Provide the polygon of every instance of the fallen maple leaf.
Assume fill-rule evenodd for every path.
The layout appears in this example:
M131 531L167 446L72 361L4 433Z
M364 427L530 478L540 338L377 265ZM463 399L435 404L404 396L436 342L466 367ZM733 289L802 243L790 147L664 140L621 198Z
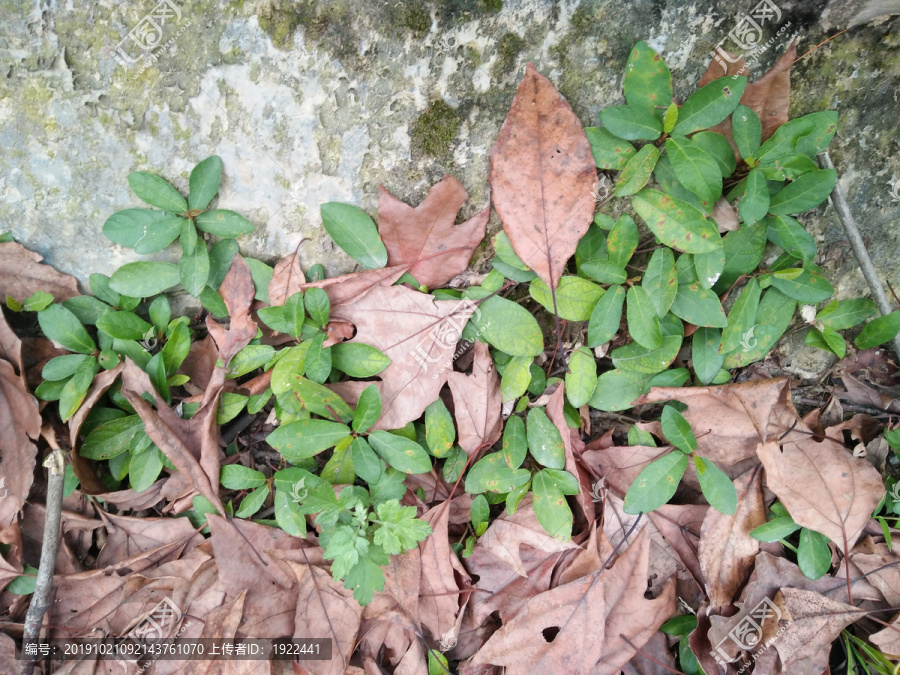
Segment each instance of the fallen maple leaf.
M358 300L372 289L381 286L390 286L400 278L408 269L407 264L352 273L319 281L302 284L297 290L305 290L309 288L322 288L328 296L331 304L332 312L338 307Z
M306 281L305 275L300 265L297 249L294 252L282 258L275 266L268 288L268 300L270 306L281 306L292 295L300 290Z
M574 253L578 242L587 231L594 214L594 184L597 179L596 166L581 122L550 81L528 63L525 74L492 150L489 181L492 189L492 201L515 252L554 291L567 262Z
M249 267L239 253L233 260L230 268L219 290L228 310L229 320L227 324L221 323L210 314L206 320L207 329L215 342L223 362L226 367L233 356L246 346L257 334L257 326L250 316L250 310L255 294L255 288Z
M431 188L425 200L413 208L392 195L383 187L379 185L378 229L388 253L388 266L409 265L408 272L421 284L431 289L442 286L455 276L465 270L474 250L483 240L490 211L489 207L462 224L454 225L456 216L469 195L457 178L445 174L442 180Z
M21 303L37 291L49 292L57 302L62 302L80 294L76 279L70 275L62 274L49 265L41 263L43 257L14 242L0 243L0 294L10 296Z
M456 580L456 573L467 583L470 579L468 574L451 548L448 530L450 509L448 504L442 502L420 517L432 527L432 534L418 545L421 562L418 601L418 613L420 622L430 633L435 640L444 640L446 644L456 639L462 611L460 604L460 588Z
M42 422L37 402L26 388L24 381L8 361L0 360L0 464L5 479L0 506L0 529L15 522L24 504L33 481L34 469L36 463L37 447L33 442L40 434Z
M500 380L486 343L476 341L472 373L468 375L454 371L449 373L448 382L453 398L458 436L458 445L470 456L482 448L491 446L500 436L502 431Z

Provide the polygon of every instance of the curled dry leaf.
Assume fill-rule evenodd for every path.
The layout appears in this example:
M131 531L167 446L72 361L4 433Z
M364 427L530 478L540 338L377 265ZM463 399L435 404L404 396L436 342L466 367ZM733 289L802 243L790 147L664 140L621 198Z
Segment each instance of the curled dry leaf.
M759 549L759 541L749 536L750 531L766 522L766 512L762 491L762 473L757 466L738 478L734 482L738 497L738 507L733 515L725 515L712 508L707 511L701 533L699 559L711 607L729 605L747 580Z
M37 448L33 441L40 435L42 421L37 402L26 388L23 380L8 361L0 360L0 459L4 481L5 496L0 499L0 529L14 523L25 502L32 484L36 462Z
M783 445L773 442L761 444L757 452L765 468L767 487L776 494L797 524L819 532L831 539L840 550L846 552L852 548L863 531L873 510L885 492L880 474L864 459L854 457L847 449L830 439L817 442L810 437L794 432Z
M720 233L737 230L739 227L739 221L736 209L722 196L714 205L712 215L717 224Z
M470 456L480 449L492 445L500 436L502 430L500 380L486 343L476 342L472 373L468 375L457 372L449 372L448 382L453 398L458 435L458 445Z
M597 174L589 143L579 119L551 82L529 63L512 105L491 152L490 182L494 207L517 255L552 289L556 288L566 263L574 253L578 242L587 231L594 214L594 186Z
M388 253L388 264L392 266L408 265L408 271L417 281L430 289L440 287L465 270L474 250L483 240L490 209L485 209L464 223L455 226L455 217L469 195L458 180L446 174L441 181L432 187L424 201L414 208L401 201L379 185L378 229Z
M229 317L227 324L221 323L211 315L207 316L206 324L209 332L215 342L222 360L226 367L233 356L246 346L257 334L257 326L250 316L250 310L255 294L255 288L249 267L239 253L233 260L230 268L219 290L227 308Z
M0 243L0 294L10 296L21 303L37 291L49 292L57 302L62 302L80 294L76 279L70 275L62 274L49 265L42 263L43 257L14 242Z

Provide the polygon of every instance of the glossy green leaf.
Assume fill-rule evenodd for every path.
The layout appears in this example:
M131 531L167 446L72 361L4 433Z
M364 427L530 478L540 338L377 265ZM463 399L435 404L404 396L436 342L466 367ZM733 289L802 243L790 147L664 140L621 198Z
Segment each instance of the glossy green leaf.
M98 318L110 310L110 306L98 299L92 296L83 295L70 298L61 304L73 313L83 325L95 325Z
M313 456L325 450L334 446L344 438L350 435L350 430L346 425L325 420L311 419L306 419L290 423L276 428L266 439L267 443L281 453L289 461L293 462Z
M148 297L157 295L177 285L181 282L178 266L170 263L146 261L141 261L126 264L115 271L110 279L109 285L112 290L122 295L134 297Z
M647 265L641 284L648 296L656 312L657 316L661 318L667 314L675 298L677 287L677 279L674 256L670 248L661 247L654 251Z
M531 381L531 366L534 360L533 357L512 357L503 372L501 378L500 388L502 401L505 402L515 400L521 396L526 392Z
M113 338L128 340L144 340L153 333L153 327L134 313L121 311L108 311L97 320L97 328L103 331Z
M827 199L835 186L836 178L836 171L832 169L824 169L810 172L803 175L788 184L772 197L769 212L774 215L786 215L804 212L817 206Z
M671 73L662 57L644 41L638 41L631 51L625 70L623 85L625 98L629 106L649 111L659 118L664 112L656 108L669 106L673 94Z
M660 157L654 170L654 176L662 189L669 196L688 203L705 214L706 213L704 205L696 195L685 187L680 181L672 166L670 159L666 154Z
M199 230L224 238L231 238L252 233L255 227L247 218L233 211L227 210L209 210L198 215L193 219Z
M747 78L740 76L728 76L714 80L697 91L688 98L679 110L679 119L673 130L673 135L686 135L696 131L709 128L721 122L733 112L739 103L747 83Z
M91 358L89 355L75 354L69 354L52 358L44 366L41 373L42 379L50 381L59 381L64 380L71 376L84 362Z
M563 441L559 429L551 422L543 408L534 407L528 411L526 425L526 434L529 449L534 460L543 466L548 468L561 469L565 467L565 455Z
M197 209L202 210L206 209L218 190L220 184L222 171L222 161L220 157L213 155L196 164L190 175L188 204L190 209Z
M336 243L351 257L368 269L383 268L387 263L388 255L374 222L364 211L352 205L329 201L321 206L321 215L324 228Z
M693 260L698 282L702 289L710 289L715 285L723 272L726 261L726 257L724 246L709 252L693 255Z
M556 475L563 472L555 472L551 474L548 470L543 470L536 473L532 481L533 505L534 513L538 521L551 536L562 541L570 541L573 519L572 513Z
M465 491L470 494L480 494L486 492L504 494L531 481L531 472L525 469L512 469L505 460L502 452L495 452L486 455L472 466L465 476ZM464 456L461 461L465 461Z
M495 254L505 263L517 269L525 271L529 269L527 265L522 261L515 252L507 235L504 231L500 231L495 236L493 241Z
M680 452L672 452L652 462L642 470L626 493L623 510L629 514L648 513L668 502L673 496L688 465L688 456Z
M666 140L666 151L679 180L685 187L699 198L707 213L711 212L715 202L721 195L722 187L721 172L715 159L699 145L683 137L675 136Z
M324 290L317 288L309 288L305 294L305 308L314 324L320 327L326 326L328 322L331 308L329 298Z
M650 387L649 382L653 375L615 369L604 373L599 376L596 388L589 403L590 407L604 411L614 411L625 410L631 407L634 400L649 391Z
M444 457L450 450L456 438L456 430L452 416L441 398L438 398L425 409L426 440L427 446L433 456L440 458Z
M380 479L384 471L385 467L384 463L372 449L366 440L361 437L357 437L352 440L350 448L351 457L355 471L359 477L366 481L370 485L376 484Z
M768 239L789 253L807 263L812 261L817 251L817 245L815 240L800 222L789 216L778 216L765 218L763 222L767 225Z
M772 285L786 295L802 303L817 303L829 299L834 293L834 288L823 275L805 269L802 274L792 279L773 275Z
M671 445L686 453L694 452L697 446L697 441L688 421L671 405L665 405L662 411L660 422L662 432Z
M762 125L760 120L755 111L745 105L739 105L735 108L732 118L732 135L741 157L745 159L752 158L759 149L761 143Z
M356 478L356 474L351 450L350 449L353 438L348 436L338 443L334 449L332 455L321 470L320 475L322 478L332 484L352 485Z
M770 197L765 176L759 168L753 168L747 176L744 192L738 203L738 210L744 224L751 224L763 219L770 207Z
M159 477L164 466L161 452L154 446L149 449L131 456L128 470L129 486L133 491L140 493L150 488Z
M747 274L756 270L760 263L765 250L767 227L760 222L753 225L741 225L738 230L729 233L722 239L725 256L725 264L715 288L716 292L720 293L726 290L743 274Z
M190 349L190 331L184 323L179 322L173 328L161 352L166 374L173 375L178 369L187 357Z
M628 214L622 214L615 223L607 238L607 248L609 260L618 267L624 268L631 258L639 242L639 232L633 219Z
M231 464L221 467L220 472L220 484L227 489L238 490L254 489L260 487L266 483L266 476L260 471L238 464Z
M376 384L371 384L364 389L359 398L353 415L352 426L353 431L360 433L365 433L377 422L381 415L382 411L382 401L379 389Z
M763 358L771 349L787 329L795 312L797 303L793 300L776 289L770 288L764 293L757 310L757 324L745 334L741 348L727 355L725 359L724 367L730 369L744 366Z
M141 200L151 205L174 214L184 213L188 208L187 201L180 195L176 189L159 176L145 172L132 172L128 177L129 186Z
M705 151L715 160L720 170L722 178L729 178L734 172L736 168L736 163L733 150L727 139L720 134L710 131L705 131L694 134L691 138L691 142ZM721 183L719 188L721 191Z
M509 417L504 428L502 439L502 454L507 465L512 469L518 469L525 460L527 452L527 439L524 419L516 415Z
M727 326L727 319L717 296L713 291L701 288L699 283L679 284L671 309L671 313L687 322L698 326L723 327Z
M709 459L695 455L693 459L702 493L710 505L722 514L731 515L735 513L737 505L737 494L733 483L730 478Z
M613 135L629 141L638 140L656 140L662 132L662 126L661 119L650 110L625 105L605 107L600 113L601 122Z
M632 198L632 206L656 236L667 246L690 253L701 253L717 249L722 245L715 222L709 219L699 210L686 202L670 197L658 191L646 188Z
M660 155L659 151L653 144L647 144L630 159L622 171L616 183L615 193L617 197L633 195L643 188L647 183Z
M164 296L158 296L151 304L148 311L152 323L157 332L163 333L167 330L171 317L171 307L168 299Z
M802 527L800 534L799 543L797 551L797 563L801 571L808 578L814 580L818 579L825 575L831 568L832 554L828 544L829 539L822 534Z
M470 319L470 323L475 329L481 339L500 351L515 356L536 356L544 351L542 332L537 322L530 312L519 304L495 294L479 303L480 315L476 314ZM469 289L467 295L474 300L486 296L488 292Z
M353 417L353 413L349 407L338 394L327 388L295 373L291 376L293 380L291 387L294 393L300 400L305 408L310 412L331 419L336 414L342 422L349 423ZM274 373L273 375L273 389L274 387Z
M900 311L894 311L889 314L879 317L867 323L854 341L854 345L860 349L866 349L873 348L890 341L900 332Z
M143 423L140 417L136 415L131 415L109 421L96 427L87 435L78 452L81 457L93 460L107 460L127 451L138 431L143 430Z
M226 375L227 378L235 378L243 376L253 371L263 367L270 362L275 354L274 348L268 345L254 345L252 344L245 347L232 358L228 365Z
M830 144L836 131L838 119L838 111L828 110L810 114L798 119L806 121L809 129L797 138L795 149L798 153L802 153L812 159Z
M91 354L97 350L97 346L73 312L58 304L53 304L38 313L38 321L42 332L48 338L69 351L84 354Z
M179 261L178 268L181 282L187 292L194 297L198 297L206 285L209 278L210 266L208 251L205 245L200 244L196 247L192 255L183 255Z
M656 311L650 300L646 290L639 286L632 286L627 293L627 320L629 333L636 343L648 349L659 349L662 345L662 334L660 330L659 321Z
M579 408L590 400L596 385L597 377L597 365L593 355L587 347L579 347L570 354L567 372L565 376L565 392L569 402L574 408Z
M418 443L385 431L372 431L368 437L368 441L374 451L392 467L407 474L418 474L431 472L432 464L428 454Z
M841 335L833 329L823 326L821 330L812 327L807 333L804 340L804 344L832 352L842 359L846 354L846 343Z
M755 528L749 533L751 537L764 542L773 543L785 538L800 528L790 517L777 516L766 523Z
M350 342L342 342L330 347L332 358L332 366L352 377L363 378L371 377L381 372L391 364L391 359L376 348L362 343Z
M608 259L608 255L606 241L606 234L596 223L592 222L584 236L578 242L575 253L575 261L580 274L582 265L589 261ZM603 214L595 214L599 216Z
M616 284L621 284L625 282L627 278L627 274L624 268L609 260L591 260L582 264L580 268L581 273L585 274L594 280L601 283Z
M839 302L835 300L817 313L816 320L822 322L824 326L837 330L848 329L854 327L876 313L876 303L871 298L853 298Z
M306 376L311 380L319 384L324 384L331 373L332 369L332 348L323 346L326 335L324 332L320 332L310 340L310 346L305 358Z
M609 287L606 293L595 306L590 318L588 326L588 346L592 348L608 342L618 331L621 321L623 307L627 291L621 286L615 285Z
M631 343L613 350L610 354L614 366L620 370L626 370L647 375L652 375L666 369L676 357L682 342L682 336L668 336L664 334L661 347L656 349L648 349L636 343Z
M760 302L761 292L757 279L751 279L744 287L735 301L728 315L727 324L722 333L721 343L719 351L720 354L727 354L747 345L745 334L755 325L758 307Z
M66 383L61 392L59 400L59 410L61 422L66 422L80 407L95 376L99 369L99 365L96 357L91 357L80 365Z
M636 152L633 146L625 140L614 135L607 129L601 127L587 127L585 131L597 167L604 170L622 170L627 162Z
M134 250L140 254L147 254L161 250L170 244L179 236L184 219L171 213L146 209L126 209L115 213L108 218L103 226L104 235L113 242Z
M718 353L721 339L721 332L718 328L708 327L699 327L692 336L692 363L695 374L700 383L708 385L720 370L725 360L725 356Z
M210 287L217 290L221 284L230 268L234 258L239 249L237 242L232 237L220 240L209 249L210 267L210 273L208 283Z
M219 293L207 284L200 292L199 299L203 307L215 317L224 318L228 317L228 309L223 299Z
M585 321L589 319L594 307L604 294L604 290L599 286L580 277L572 276L563 276L559 281L555 295L556 304L555 308L560 318L573 321ZM553 314L554 310L553 297L548 286L540 279L534 279L529 286L530 296Z

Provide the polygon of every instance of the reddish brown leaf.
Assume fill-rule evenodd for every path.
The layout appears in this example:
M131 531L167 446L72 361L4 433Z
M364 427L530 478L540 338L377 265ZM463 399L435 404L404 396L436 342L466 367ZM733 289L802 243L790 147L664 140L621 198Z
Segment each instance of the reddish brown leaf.
M502 429L500 381L486 343L476 342L472 372L469 376L458 372L450 372L448 382L453 397L458 434L458 445L470 456L481 448L491 446L500 436Z
M0 360L0 457L2 469L0 480L0 529L14 523L25 502L32 484L38 447L31 441L38 439L42 423L36 400L27 390L22 379L9 362Z
M442 180L431 188L425 200L416 207L411 207L392 195L383 187L379 185L378 228L388 253L388 266L410 265L408 271L417 281L430 289L442 286L466 268L473 252L483 239L490 209L486 209L464 223L455 226L456 215L468 197L467 192L456 178L445 174Z
M458 637L458 630L454 633L461 610L460 603L460 588L456 580L456 573L460 574L465 582L469 582L469 577L450 547L448 528L450 509L449 504L440 503L421 517L432 526L433 534L418 545L421 558L421 577L419 581L418 613L420 621L435 639L447 642Z
M900 556L890 551L885 543L874 544L867 538L851 551L850 560L879 592L890 606L897 606L900 602ZM854 599L858 593L854 587ZM863 547L867 542L868 546Z
M19 376L23 378L23 384L28 384L24 382L25 373L25 367L23 362L22 349L22 342L6 321L5 315L0 310L0 358L9 362L14 366Z
M347 274L315 282L303 284L301 290L305 290L309 288L320 288L324 290L330 299L332 310L339 306L358 300L370 290L379 286L390 286L400 278L409 268L405 265L395 266Z
M725 515L712 508L708 510L702 528L699 555L699 559L711 608L730 604L748 577L759 549L759 541L749 536L750 531L766 522L766 511L761 488L762 472L757 468L749 471L734 481L738 497L738 507L733 515Z
M869 641L890 658L896 659L900 657L900 615L897 615L887 627L869 636Z
M196 530L187 518L139 518L110 514L100 510L100 515L104 522L108 535L97 561L98 568L115 564L124 559L167 545L182 542L186 551L206 541Z
M516 253L551 289L555 289L566 264L591 223L595 207L593 186L597 178L596 166L581 122L550 81L529 63L508 115L491 152L490 180L493 204Z
M284 257L276 264L268 289L269 306L280 306L284 304L288 297L299 291L306 282L305 275L300 264L296 249L294 252Z
M218 358L218 350L212 336L208 334L204 339L192 342L188 356L179 368L178 373L187 375L190 379L184 387L193 395L203 395L207 389Z
M62 274L49 265L41 263L43 257L14 242L0 243L0 294L9 296L22 302L37 291L43 291L51 294L58 303L80 294L76 279L70 275Z
M250 316L250 309L255 293L255 289L250 269L239 253L234 259L219 290L228 310L229 316L228 323L221 323L211 315L207 316L206 324L209 332L215 342L223 362L227 366L233 356L257 336L257 326Z

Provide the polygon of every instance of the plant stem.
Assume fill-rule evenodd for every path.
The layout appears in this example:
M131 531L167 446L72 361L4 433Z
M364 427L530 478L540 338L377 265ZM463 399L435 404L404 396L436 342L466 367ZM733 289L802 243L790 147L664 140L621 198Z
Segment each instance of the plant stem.
M23 645L37 642L44 615L49 605L58 547L64 482L64 455L61 449L51 441L54 446L50 455L45 459L44 464L49 470L44 531L40 561L35 590L30 603L24 626ZM24 655L20 670L20 675L32 675L37 655Z

